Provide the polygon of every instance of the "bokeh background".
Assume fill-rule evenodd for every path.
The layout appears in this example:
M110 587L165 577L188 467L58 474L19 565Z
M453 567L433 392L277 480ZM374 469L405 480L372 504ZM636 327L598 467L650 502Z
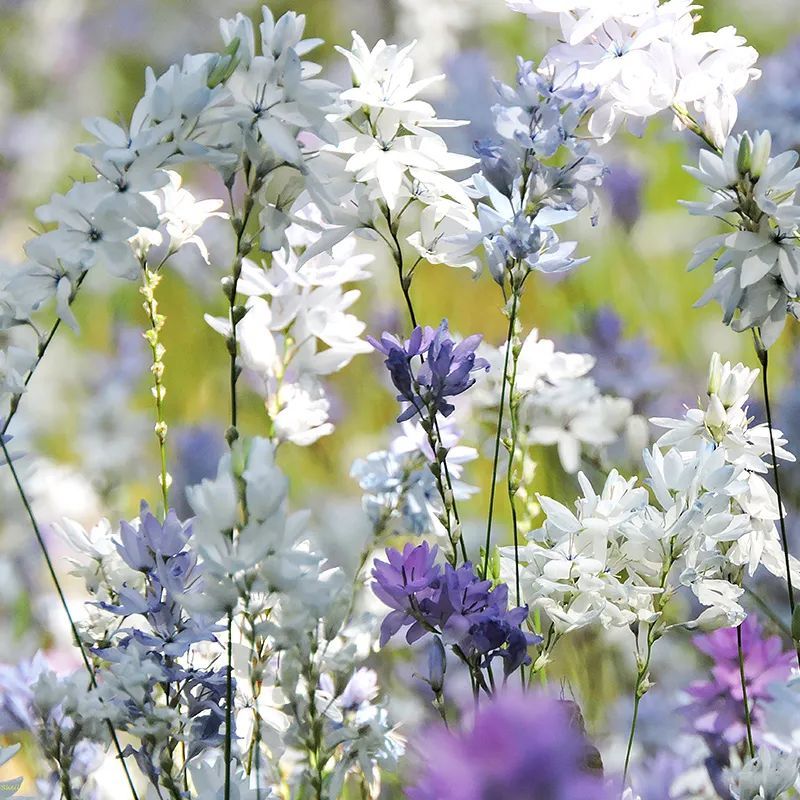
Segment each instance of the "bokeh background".
M610 168L597 225L579 224L569 234L592 259L564 280L532 279L525 298L523 322L566 348L598 355L596 378L602 390L631 398L642 415L672 415L703 390L710 353L756 365L750 338L724 329L717 307L692 308L711 280L708 267L687 274L685 267L694 244L714 230L714 221L689 217L676 201L695 198L701 189L681 168L696 159L696 143L658 119L642 141L623 133L603 153ZM87 138L80 119L94 115L127 118L142 90L146 64L160 72L187 52L219 49L217 18L241 11L258 17L260 4L222 0L0 0L0 272L14 269L35 226L34 208L90 169L72 147ZM144 319L137 287L97 280L76 302L81 336L63 330L32 383L13 428L38 516L47 523L67 515L89 525L105 514L113 519L135 515L141 497L157 499L157 455L149 399L149 360L140 334ZM333 80L348 81L347 68L333 45L348 45L354 26L370 44L380 37L399 42L417 39L418 75L446 74L429 97L443 116L471 120L451 135L451 148L470 153L472 141L491 132L492 74L507 81L514 73L516 54L535 60L542 55L550 34L506 9L503 0L299 0L270 4L276 16L289 8L308 15L307 34L327 41L316 54ZM222 340L203 323L203 312L219 313L225 302L217 284L228 265L214 256L225 251L229 231L223 222L206 229L212 264L186 257L165 275L159 304L168 321L164 332L170 457L178 508L186 513L179 489L211 473L222 449L226 414L227 355ZM355 531L369 530L349 468L353 460L385 445L396 409L376 356L360 356L333 382L337 431L311 448L282 453L296 503L311 507L331 554L344 561ZM741 100L741 125L771 129L782 150L800 145L800 22L794 1L708 0L701 28L735 25L761 53L764 75ZM41 647L70 663L69 639L8 476L0 473L0 659L25 657ZM458 333L482 332L493 345L502 342L506 322L499 309L499 294L487 274L473 281L468 272L424 265L415 278L413 293L419 319L434 325L444 316ZM584 636L555 665L572 692L585 696L585 712L594 732L614 728L632 668L630 653L595 659L596 643ZM355 311L373 333L406 328L393 268L379 255ZM800 435L798 326L790 323L772 355L778 427ZM576 496L577 481L563 472L554 453L542 450L533 489L567 500ZM256 394L245 392L244 430L257 434L263 419ZM223 197L213 177L199 174L191 186L198 195ZM471 482L487 486L488 463L485 459L469 472ZM789 470L787 480L800 507L800 476ZM66 552L52 535L61 571L67 572ZM487 503L482 494L471 510L478 515ZM688 661L702 673L702 658ZM670 663L667 644L660 662Z

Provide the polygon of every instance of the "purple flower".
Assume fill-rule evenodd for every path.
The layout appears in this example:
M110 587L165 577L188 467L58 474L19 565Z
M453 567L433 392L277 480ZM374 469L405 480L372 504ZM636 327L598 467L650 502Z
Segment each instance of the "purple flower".
M636 169L622 163L618 163L610 166L603 182L603 187L609 197L613 216L623 225L626 230L630 230L639 218L641 214L641 197L643 181L642 173Z
M665 392L673 391L677 383L675 377L660 363L659 354L644 337L626 338L623 332L622 321L617 313L610 307L601 307L587 319L586 336L568 338L565 344L566 350L592 355L597 359L591 375L601 392L631 399L637 412L646 414L651 410L654 398L660 399L659 408L663 407ZM684 398L675 399L675 408L680 408Z
M510 196L513 189L513 184L519 173L519 161L509 153L509 146L507 142L488 137L474 141L473 148L481 163L481 172L488 181L504 195Z
M591 752L574 705L541 695L505 692L480 707L472 728L455 733L439 727L425 733L425 750L421 752L422 770L416 785L406 792L409 800L498 800L502 797L517 800L611 800L611 791L605 788L601 777L587 768Z
M443 320L437 330L428 326L415 328L409 339L404 342L391 334L385 332L378 341L371 337L367 337L374 348L386 356L385 362L393 383L399 393L397 399L411 404L400 414L397 421L402 422L426 411L432 416L438 412L447 418L456 408L444 398L462 394L476 382L471 373L481 370L488 371L489 365L485 359L476 357L475 351L482 338L478 335L469 336L457 345L449 335L447 320Z
M402 554L398 550L386 549L388 562L375 561L373 592L393 610L384 620L381 630L381 647L403 627L409 627L405 638L411 644L430 632L439 634L461 657L486 668L496 657L504 661L504 673L508 675L519 667L531 663L527 649L539 639L521 628L528 615L527 607L508 609L508 588L504 583L492 589L491 582L480 580L469 562L457 568L446 563L443 572L434 562L438 550L423 543L415 547L407 543Z
M694 637L695 646L713 660L710 680L694 682L687 690L694 700L682 709L693 730L710 739L722 739L730 745L738 745L746 738L746 730L738 656L736 628L724 628L710 634ZM792 653L784 651L781 638L777 636L765 637L757 619L751 614L742 625L742 639L746 684L754 738L758 741L763 733L761 705L770 698L769 685L775 682L783 682L789 677L794 658Z
M423 636L427 628L415 617L419 612L419 602L434 591L433 586L438 584L441 568L435 562L438 546L431 548L426 541L417 546L407 542L402 553L394 549L386 549L387 562L376 560L372 573L374 578L373 591L377 597L393 610L384 620L381 627L380 646L385 646L389 639L403 627L410 625L411 627L407 634L407 642L412 643Z

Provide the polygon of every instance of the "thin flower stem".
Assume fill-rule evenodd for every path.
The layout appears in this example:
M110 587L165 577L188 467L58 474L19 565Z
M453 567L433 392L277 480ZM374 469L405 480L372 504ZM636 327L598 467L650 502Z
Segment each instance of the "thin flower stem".
M224 748L225 768L225 800L230 800L231 784L232 725L233 685L232 681L233 627L233 611L229 610L227 617L227 660L226 693L225 734Z
M744 591L753 601L759 609L787 638L792 639L792 634L790 628L771 607L765 600L748 586L744 586Z
M743 710L744 710L749 758L755 758L755 752L752 731L751 714L748 699L742 638L742 624L737 625L737 646L739 670L742 693Z
M35 360L26 374L23 383L24 387L28 386L36 370L40 364L60 327L62 322L61 318L57 317L46 337L40 340ZM12 397L8 414L0 427L0 436L7 432L13 418L17 413L22 396L22 394L17 394ZM88 272L84 271L77 279L69 303L72 304Z
M386 212L386 221L391 237L391 242L382 237L390 245L397 270L399 281L409 314L412 327L416 328L418 324L410 291L411 275L405 273L403 256L397 233L397 222L392 222L391 214ZM467 561L468 557L462 535L460 518L453 490L453 485L446 457L442 462L446 485L449 491L450 503L442 490L442 501L445 505L445 514L452 512L458 531L458 539L463 560ZM437 416L434 412L432 416L433 427L439 444L443 444ZM434 457L436 458L437 449L430 441L434 451Z
M238 415L237 384L239 376L237 330L237 326L240 319L236 301L243 260L251 248L250 241L245 238L245 233L255 205L255 196L261 185L265 176L256 171L251 181L250 173L252 165L246 160L243 169L247 185L247 190L244 197L241 218L232 213L232 222L235 234L235 251L229 284L225 288L229 304L230 335L227 344L230 364L229 369L230 425L225 437L231 447L238 437ZM233 625L233 608L227 613L227 630L228 636L226 658L226 701L224 751L225 764L224 769L224 800L231 800L231 765L233 726L233 647L232 639ZM231 203L233 213L233 195L230 191Z
M94 669L90 662L67 602L66 598L43 536L18 473L13 463L4 438L0 434L0 446L6 464L9 468L20 498L28 516L36 539L45 561L46 566L67 619L72 634L89 678L91 688L96 688L97 684ZM134 785L115 730L111 721L107 719L106 723L117 755L124 771L126 780L134 800L139 800L138 794Z
M491 537L500 447L505 407L505 403L508 381L508 372L511 343L515 329L518 306L518 292L513 290L508 330L506 351L504 361L497 427L495 439L489 503L485 544L483 571L484 580L487 576L491 545Z
M762 382L768 430L775 488L777 498L779 515L779 527L785 567L787 584L787 595L792 622L792 632L794 628L795 600L791 568L790 552L781 491L779 467L776 450L769 389L768 370L769 361L767 348L763 346L760 337L760 332L754 331L754 342L757 355L762 368ZM799 667L800 665L800 643L793 638L793 642Z
M652 638L652 625L648 631L647 642L647 647L645 659L640 663L638 668L634 693L633 712L631 724L627 743L623 774L623 786L626 786L629 769L632 750L638 719L639 707L643 696L646 691L646 682L649 672L649 668L654 641Z
M641 699L641 697L637 692L634 697L633 712L631 724L627 743L626 752L623 775L623 786L626 785L629 768L632 749L638 718L639 707Z
M515 399L515 390L519 358L519 353L516 343L517 336L515 329L514 336L507 343L512 352L512 369L508 387L509 401L509 411L511 426L511 432L508 450L508 463L506 473L507 493L511 511L514 549L515 569L515 582L516 602L517 606L521 606L520 570L519 549L519 527L516 500L517 485L513 475L514 461L516 453L519 404Z
M160 475L159 480L161 491L164 518L165 520L169 510L169 490L170 478L167 468L167 452L166 443L168 428L165 418L163 402L166 392L163 381L164 369L163 357L166 351L160 337L166 318L159 312L155 292L161 280L161 274L144 266L144 282L140 291L144 298L143 307L151 327L143 334L151 349L152 359L151 372L153 376L153 384L152 393L155 401L156 421L154 429L158 442L160 462Z

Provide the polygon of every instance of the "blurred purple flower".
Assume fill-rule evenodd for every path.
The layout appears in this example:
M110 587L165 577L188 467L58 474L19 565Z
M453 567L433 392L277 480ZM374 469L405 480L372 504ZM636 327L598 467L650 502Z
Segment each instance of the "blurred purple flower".
M737 645L737 632L735 628L726 628L694 638L694 645L713 660L710 680L693 682L687 689L693 700L682 709L692 730L712 741L721 739L729 745L737 745L746 739L746 729ZM770 684L784 681L790 676L794 654L784 650L780 636L766 637L757 619L751 613L742 624L742 641L747 692L754 739L758 742L763 734L761 705L770 698L769 689Z
M568 351L586 353L597 359L591 374L601 392L627 398L633 402L636 412L647 414L651 411L650 402L656 397L663 399L664 392L673 382L670 371L659 363L659 354L644 337L624 338L621 318L611 307L601 307L589 318L585 335L570 337L564 344ZM681 408L676 398L675 408Z
M614 795L597 774L590 771L587 766L591 753L573 704L539 695L508 692L497 696L478 710L474 725L467 731L453 732L438 727L425 733L421 774L415 786L406 793L409 800L498 800L502 798L517 800L610 800Z
M608 171L603 181L603 187L610 201L612 214L623 226L626 230L630 230L637 221L641 214L642 188L644 180L640 171L626 164L619 162L608 165Z
M171 497L177 515L181 518L186 518L192 515L192 510L186 499L186 489L216 475L218 463L225 449L225 442L221 431L216 427L198 425L177 430L172 439L173 443L174 463L172 470L173 479Z
M435 104L438 117L468 121L469 125L443 129L441 133L447 142L451 151L469 153L474 141L495 135L495 120L491 110L498 99L492 76L496 71L486 53L477 49L455 54L445 65L445 72L448 89Z

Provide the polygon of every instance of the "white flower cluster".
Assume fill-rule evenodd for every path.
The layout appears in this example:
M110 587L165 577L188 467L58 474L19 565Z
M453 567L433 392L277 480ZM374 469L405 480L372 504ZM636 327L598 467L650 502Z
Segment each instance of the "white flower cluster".
M317 255L301 264L302 245L298 244L284 253L275 253L268 267L244 258L237 289L247 300L236 328L241 365L252 373L264 398L271 436L278 442L288 441L304 447L334 430L328 418L330 405L321 379L344 368L354 356L372 349L360 337L366 325L347 311L361 294L355 289L345 290L344 285L371 276L366 269L373 257L354 253L354 239L350 238L335 245L330 252ZM206 320L219 333L230 339L232 331L231 319L207 316ZM304 242L303 230L296 226L288 231L290 238Z
M689 0L623 0L506 0L508 7L560 28L560 42L548 50L545 61L556 74L577 72L577 82L599 89L599 94L589 127L592 134L604 140L610 139L623 123L636 133L640 133L649 117L673 107L679 122L691 121L696 116L702 129L709 138L721 146L731 131L737 116L736 94L761 73L754 67L758 53L730 26L714 31L695 32L697 5Z
M521 551L523 596L534 608L542 608L558 635L599 621L603 626L630 625L636 622L659 623L662 609L680 587L689 587L705 610L697 619L686 622L690 627L738 624L745 616L739 601L744 574L752 575L760 565L781 579L787 577L776 524L779 514L777 499L764 474L768 471L764 459L770 450L767 425L753 426L746 409L748 391L758 373L739 364L722 363L717 355L712 359L706 407L687 410L684 420L654 419L652 423L669 429L644 456L650 491L612 470L599 494L583 475L579 475L584 497L577 501L575 512L548 497L539 498L547 519ZM778 430L775 434L779 457L793 461ZM514 573L513 548L503 550L505 572ZM792 559L793 576L799 565Z
M589 374L596 361L591 355L559 352L551 340L539 338L538 331L533 329L521 345L517 357L514 397L510 400L518 406L517 436L519 444L524 447L539 445L556 447L562 467L569 473L577 473L587 456L604 460L604 453L630 430L631 434L637 427L630 400L602 394ZM505 347L497 349L484 346L480 353L492 363L488 381L476 392L477 402L485 408L496 409L499 402Z
M442 76L413 81L414 63L410 56L414 43L402 48L379 41L371 50L354 31L352 49L336 48L346 57L352 72L353 86L340 94L344 107L336 122L339 143L328 147L321 164L329 170L327 187L332 200L320 206L330 226L309 250L308 256L328 250L332 244L354 231L370 238L382 237L392 249L395 258L400 258L401 241L405 240L418 252L419 260L477 269L477 261L460 239L479 230L472 203L462 183L446 174L470 168L477 159L449 152L444 139L433 129L465 124L436 117L433 107L417 95Z
M239 714L246 741L264 742L275 761L265 767L278 785L285 770L278 763L282 758L298 766L291 783L313 782L313 770L322 758L328 772L326 796L337 797L349 771L358 768L376 796L380 786L378 765L392 769L403 750L402 741L395 736L385 709L373 703L378 691L374 672L356 668L367 657L375 641L376 619L357 610L357 602L340 569L330 567L315 551L306 533L307 513L286 514L287 481L274 462L274 446L265 439L253 439L248 452L241 442L235 443L232 455L223 457L217 477L188 491L195 513L195 537L207 578L201 599L195 594L187 597L187 604L220 615L229 609L238 609L236 624L244 641L261 657L247 665L239 679L246 702ZM317 719L326 719L323 741L318 740ZM227 533L235 528L235 538Z
M732 219L737 231L710 237L699 244L689 265L692 270L714 257L714 281L698 304L716 300L722 306L724 322L736 330L758 329L764 346L769 347L776 341L784 325L788 313L798 314L797 306L800 293L800 248L797 241L800 228L800 204L796 195L800 184L800 170L797 166L798 154L792 150L775 156L771 155L771 136L767 130L751 137L749 133L728 137L720 154L701 150L698 168L685 168L713 194L710 202L685 203L691 214Z

